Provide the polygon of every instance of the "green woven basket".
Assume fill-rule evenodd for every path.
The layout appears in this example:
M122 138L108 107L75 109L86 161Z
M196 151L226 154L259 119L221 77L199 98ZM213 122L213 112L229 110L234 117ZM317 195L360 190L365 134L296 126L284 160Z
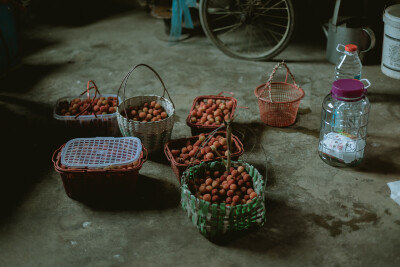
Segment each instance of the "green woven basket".
M216 161L212 162L203 162L199 165L188 168L183 174L181 178L181 205L191 219L194 225L199 229L200 233L208 238L212 238L226 233L232 231L244 230L254 226L260 226L264 224L265 220L265 206L264 202L265 198L265 189L266 181L254 166L238 161L231 164L235 167L242 165L252 178L254 189L258 196L250 204L238 205L233 207L227 206L223 203L219 204L215 204L199 199L191 193L188 187L188 181L201 177L205 177L206 170L215 171L225 171L225 167L222 162Z

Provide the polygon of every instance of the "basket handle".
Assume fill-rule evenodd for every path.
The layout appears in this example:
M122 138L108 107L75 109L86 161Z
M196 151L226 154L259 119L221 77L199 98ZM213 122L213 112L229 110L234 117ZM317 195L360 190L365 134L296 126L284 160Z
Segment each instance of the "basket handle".
M151 67L149 65L145 64L141 63L143 64L138 64L131 69L126 75L123 80L118 90L118 95L117 93L118 98L117 101L117 105L119 105L118 101L121 88L123 87L123 105L126 116L127 115L125 103L126 97L125 98L126 87L128 80L133 71L137 68L141 66L147 67L149 69L154 73L161 83L163 87L164 90L163 91L162 97L166 96L165 95L166 92L168 96L168 97L172 104L174 109L175 109L175 106L173 100L172 100L168 91L166 88L164 83L162 79L158 73Z
M231 95L233 97L235 94L232 92L222 91L218 94L216 95L218 96L222 96L224 93L227 94Z
M64 146L63 144L62 146L55 150L52 156L52 161L54 165L55 167L56 165L56 164L60 157L59 153Z
M96 98L98 92L99 96L101 94L96 85L94 81L93 80L89 80L87 84L87 89L80 94L81 97L86 91L86 93L88 97L89 103L89 105L75 116L75 119L79 117L81 115L91 107L93 108L93 103ZM95 89L95 93L93 98L91 100L90 95L90 91L91 89ZM96 116L98 115L94 114L96 118L98 117ZM93 86L90 85L93 84Z
M148 158L148 153L147 149L143 146L142 145L142 150L144 157L143 159L142 157L142 164L146 162Z
M271 85L273 79L278 69L282 66L284 66L286 69L286 74L285 83L287 83L288 78L289 74L292 79L294 86L297 87L297 85L294 77L289 68L283 60L283 61L277 64L272 71L270 76L264 87L264 89L261 93L260 95L265 92L265 91L268 87L269 99L273 104L272 98L271 91L272 90Z
M172 159L169 154L168 144L167 142L164 146L164 153L169 161L173 160Z
M289 74L293 81L293 83L297 88L297 85L295 81L295 79L289 68L284 61L282 61L276 65L272 71L270 76L266 84L266 85L270 85L278 69L282 66L284 66L285 67L287 72L286 73L285 83L287 83L288 78Z

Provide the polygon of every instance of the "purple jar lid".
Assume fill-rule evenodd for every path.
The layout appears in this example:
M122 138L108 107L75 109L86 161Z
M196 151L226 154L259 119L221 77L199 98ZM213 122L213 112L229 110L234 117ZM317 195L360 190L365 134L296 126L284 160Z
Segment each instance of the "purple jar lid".
M357 101L361 99L366 93L366 89L365 91L364 85L361 81L354 79L341 79L333 82L331 91L332 95L335 99L347 101L342 98L348 99L348 101Z

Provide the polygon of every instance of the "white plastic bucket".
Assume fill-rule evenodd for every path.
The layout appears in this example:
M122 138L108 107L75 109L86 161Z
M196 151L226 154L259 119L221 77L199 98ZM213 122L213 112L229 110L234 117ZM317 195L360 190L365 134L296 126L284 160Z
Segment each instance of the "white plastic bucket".
M400 4L396 4L391 6L386 9L383 16L383 20L385 24L384 29L383 49L382 54L382 60L381 69L384 74L392 78L400 79Z

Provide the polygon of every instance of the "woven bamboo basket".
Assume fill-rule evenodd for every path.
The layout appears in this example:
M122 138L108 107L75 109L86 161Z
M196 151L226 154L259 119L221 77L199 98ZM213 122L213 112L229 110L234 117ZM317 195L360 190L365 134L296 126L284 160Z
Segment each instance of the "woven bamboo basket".
M172 131L174 125L175 107L173 102L165 86L163 81L157 72L151 67L145 64L138 64L130 70L123 80L118 91L118 96L119 96L121 88L123 88L123 102L118 105L117 113L118 125L123 136L131 136L138 137L148 150L149 154L158 151L162 151L164 144L170 140ZM153 95L136 96L125 100L125 91L128 79L133 71L140 66L148 67L157 77L163 86L163 96ZM168 117L160 121L152 122L142 122L129 119L121 114L126 114L126 109L130 106L134 106L141 105L146 102L150 102L152 101L156 101L164 108L168 115ZM168 100L165 96L165 92L168 96Z
M237 161L233 162L232 166L244 166L246 170L252 178L254 189L258 196L251 203L242 205L231 206L227 206L223 203L219 204L212 204L206 201L200 199L193 195L188 186L189 181L199 177L204 177L207 170L214 171L225 171L224 163L217 161L212 162L203 162L199 165L188 168L183 174L181 180L181 203L182 207L203 236L210 238L214 238L222 235L228 232L244 230L252 227L261 226L265 223L266 216L265 203L265 192L266 181L256 168L249 164Z

